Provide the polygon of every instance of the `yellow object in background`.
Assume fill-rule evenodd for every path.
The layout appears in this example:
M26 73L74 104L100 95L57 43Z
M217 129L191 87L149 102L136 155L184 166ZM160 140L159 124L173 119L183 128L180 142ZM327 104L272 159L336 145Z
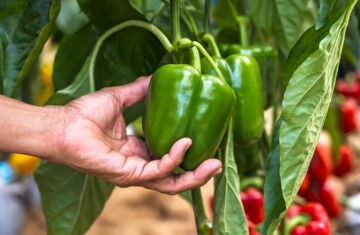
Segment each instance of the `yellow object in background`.
M48 100L54 93L54 87L52 79L53 66L54 65L49 63L45 63L40 65L39 69L39 73L41 80L42 85L40 90L37 93L34 98L34 103L37 105L44 105Z
M53 87L52 75L53 69L53 64L45 64L45 63L40 65L39 72L42 82L46 87Z
M9 158L9 163L11 166L16 172L17 173L21 175L26 175L32 173L35 169L40 159L39 158L27 155L15 153L12 153Z

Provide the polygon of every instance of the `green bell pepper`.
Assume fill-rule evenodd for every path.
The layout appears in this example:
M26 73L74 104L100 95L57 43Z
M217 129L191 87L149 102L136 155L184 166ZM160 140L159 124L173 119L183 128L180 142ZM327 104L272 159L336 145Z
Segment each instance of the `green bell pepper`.
M147 94L145 102L145 111L143 119L143 123L145 138L151 152L157 156L160 157L168 153L172 145L179 139L183 137L188 137L192 139L192 145L188 150L180 167L186 170L193 170L202 162L208 158L213 157L222 139L225 132L235 104L235 95L231 88L226 82L215 76L211 75L203 75L192 66L183 64L173 64L162 66L153 74Z
M259 166L259 158L260 150L259 145L256 143L249 146L244 147L234 146L234 155L238 171L239 174L243 174L251 172Z
M272 105L275 93L278 68L278 55L277 51L275 47L269 44L264 44L248 46L245 47L238 44L223 44L219 47L223 56L229 56L235 54L240 54L250 56L256 59L258 63L260 68L263 87L264 101L263 99L264 108L268 108Z
M236 103L233 115L233 128L234 142L236 145L245 146L254 143L260 138L263 131L264 122L263 103L262 85L261 82L259 67L255 59L246 55L235 54L237 55L232 55L225 59L213 57L213 59L223 75L227 83L231 86L235 93L236 97ZM203 58L201 61L202 74L216 74L214 70L207 61Z

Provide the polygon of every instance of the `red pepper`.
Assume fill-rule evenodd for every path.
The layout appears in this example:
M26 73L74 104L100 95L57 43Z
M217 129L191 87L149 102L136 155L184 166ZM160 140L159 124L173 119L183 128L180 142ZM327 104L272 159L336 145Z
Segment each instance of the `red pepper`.
M330 180L328 180L320 187L319 192L319 202L324 206L327 211L327 212L331 218L335 217L339 215L341 211L341 207L336 197L336 188L334 182Z
M309 173L306 173L306 174L302 183L298 192L298 193L300 196L304 196L309 189L310 187L310 177Z
M287 218L289 219L295 216L303 214L309 216L310 220L307 224L303 224L295 226L291 231L291 235L308 235L312 234L321 235L331 235L330 219L329 218L326 211L322 205L313 201L302 206L291 206L288 210L287 214ZM295 207L295 209L292 208Z
M360 96L360 84L357 80L355 83L349 83L344 80L338 80L336 84L336 89L338 92L346 97L359 98Z
M330 142L327 137L325 133L321 133L320 137L317 143L315 150L314 155L310 164L308 172L309 172L310 176L318 185L322 185L326 180L328 176L332 173L333 168L332 155L331 151Z
M257 224L261 223L264 219L264 201L263 194L259 191L253 188L249 188L244 192L240 192L241 199L244 207L245 212L249 219L249 220L255 224Z
M342 145L340 149L340 161L335 165L334 172L335 175L340 177L344 175L352 170L353 162L353 155L352 151L350 147L346 145Z
M333 181L329 180L328 180L321 186L313 185L313 187L311 190L307 191L303 197L308 201L313 202L318 202L322 204L331 218L337 217L340 214L341 210L341 206L336 197L336 189Z
M341 128L344 133L349 133L356 130L358 126L357 119L358 119L357 114L357 103L355 99L353 98L347 98L343 104L340 109L340 124Z

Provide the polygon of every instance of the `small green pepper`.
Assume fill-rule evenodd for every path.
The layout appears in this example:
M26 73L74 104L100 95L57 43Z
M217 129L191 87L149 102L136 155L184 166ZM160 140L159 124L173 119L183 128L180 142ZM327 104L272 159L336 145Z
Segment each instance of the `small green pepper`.
M223 56L229 56L233 54L240 54L250 56L256 59L258 63L260 68L263 87L264 99L264 108L267 108L272 105L274 97L276 86L278 67L278 55L277 51L275 47L269 44L264 44L248 46L245 47L238 44L224 44L219 47Z
M253 143L259 139L263 131L264 122L263 103L262 85L261 82L259 67L255 59L246 55L235 54L237 55L232 55L225 59L219 58L213 58L215 62L221 71L227 83L231 86L235 93L236 97L236 103L233 115L233 125L234 143L238 145L245 146ZM216 74L214 70L206 60L202 58L202 73L207 74Z

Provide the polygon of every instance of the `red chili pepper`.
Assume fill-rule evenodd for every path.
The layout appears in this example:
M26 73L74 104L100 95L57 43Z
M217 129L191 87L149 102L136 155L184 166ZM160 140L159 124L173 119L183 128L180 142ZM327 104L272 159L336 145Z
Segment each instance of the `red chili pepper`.
M331 218L335 217L339 215L341 211L341 207L336 197L336 190L334 182L330 180L328 180L320 187L319 192L319 202L324 206L327 211L327 212Z
M307 191L304 197L307 201L314 202L318 202L322 204L331 218L333 218L339 215L341 211L341 206L336 197L336 189L333 181L329 180L328 180L321 186L313 185L313 187L311 190Z
M329 218L326 211L322 205L313 201L302 206L295 206L295 209L292 209L293 206L290 207L287 213L287 218L291 218L295 216L303 214L308 215L310 219L309 223L303 225L299 225L293 228L290 235L308 235L312 234L321 235L331 235L330 219Z
M351 171L353 166L353 155L352 151L350 147L346 145L342 145L340 149L340 161L339 163L335 165L334 172L335 175L340 177Z
M263 194L259 191L253 188L249 188L244 192L240 192L241 199L244 207L245 212L249 219L249 220L255 224L257 224L261 223L264 219L264 201Z
M347 98L343 104L340 109L340 124L341 128L344 133L349 133L356 130L358 126L357 119L358 119L357 114L357 109L358 109L356 100L353 98Z
M338 80L336 84L336 88L337 92L338 92L346 97L359 98L360 94L360 83L358 82L353 83L349 83L344 80Z
M332 173L333 166L331 149L330 144L325 134L322 133L317 143L315 150L314 155L310 164L308 172L309 172L310 176L318 185L322 185L326 180L328 176Z
M306 173L306 174L302 183L298 192L298 193L300 196L304 196L309 189L310 187L310 177L309 173Z

